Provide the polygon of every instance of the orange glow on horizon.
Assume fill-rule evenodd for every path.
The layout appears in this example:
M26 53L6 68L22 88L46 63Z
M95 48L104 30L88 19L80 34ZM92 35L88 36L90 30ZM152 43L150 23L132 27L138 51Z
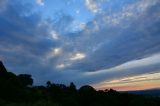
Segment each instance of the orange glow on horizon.
M160 73L154 73L152 74L146 74L138 76L130 77L119 79L117 79L109 81L102 82L94 85L92 86L94 87L98 90L110 89L110 88L114 89L118 91L127 91L140 90L151 89L160 88Z

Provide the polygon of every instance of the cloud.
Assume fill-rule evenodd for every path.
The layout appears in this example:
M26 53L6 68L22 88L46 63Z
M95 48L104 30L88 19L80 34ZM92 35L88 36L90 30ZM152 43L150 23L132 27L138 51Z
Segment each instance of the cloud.
M157 64L160 64L160 62L158 61L160 58L160 54L155 54L157 55L153 55L153 56L140 59L131 61L125 63L112 68L106 69L108 70L105 69L100 71L94 72L86 72L86 74L90 75L103 74L107 72L120 72L125 70L129 71L135 69L136 71L137 68L141 68L140 69L144 67L152 66L153 64L153 66ZM143 71L142 69L141 71ZM153 71L152 69L151 71ZM157 71L156 69L155 71Z
M95 13L99 10L98 9L96 2L93 0L85 0L85 3L87 7L91 12Z
M56 40L58 39L58 34L54 31L49 32L51 33L51 37Z
M43 6L44 4L44 0L36 0L37 4Z
M103 86L110 87L104 84L106 83L109 83L111 85L116 83L111 81L117 81L121 79L130 78L144 75L145 74L159 73L160 65L159 67L160 62L156 60L160 59L159 54L148 57L144 59L137 60L128 62L118 66L111 68L103 70L100 70L96 72L86 72L81 75L83 76L81 80L80 79L81 83L89 83L93 85L98 88L105 89L105 87ZM149 74L147 79L149 79L154 76L149 76ZM97 85L101 85L102 86L97 86ZM130 82L131 83L129 80L128 83ZM133 66L132 64L133 62ZM142 65L139 65L140 64Z
M86 57L85 54L81 53L77 53L71 57L70 60L80 60Z
M47 67L44 63L45 56L48 51L52 48L56 47L57 44L52 40L48 38L50 34L50 26L49 22L44 22L39 14L34 13L29 15L23 15L26 11L28 14L28 9L26 8L21 8L27 6L28 8L28 5L22 5L16 2L15 3L11 2L7 5L9 5L4 12L0 13L0 28L1 32L0 41L0 56L3 61L7 63L7 67L8 66L10 70L15 70L16 73L32 73L34 77L37 73L37 72L32 70L39 70L39 74L44 72L40 69L46 70L43 68ZM15 66L13 67L10 68L10 66ZM13 18L11 20L10 16L11 17ZM13 68L16 67L18 68Z
M0 3L0 8L1 6L0 13L4 11L6 8L6 7L8 0L1 0Z
M159 20L158 15L159 7L156 7L157 3L153 4L155 5L149 5L145 10L140 13L137 13L137 12L133 7L131 12L130 7L124 9L123 12L118 12L116 18L114 13L113 16L109 16L115 18L119 24L115 25L114 24L109 22L111 20L105 20L106 15L103 14L99 16L97 16L95 20L87 25L86 29L81 35L80 39L77 39L78 45L79 49L84 49L81 51L85 51L88 55L89 54L87 58L82 61L83 64L78 64L73 65L74 68L80 69L84 71L97 71L102 69L109 68L122 64L128 61L134 60L139 58L143 58L159 52L159 46L156 44L159 44L159 33L159 29L157 23ZM128 9L132 14L135 14L133 16L123 15L127 13L128 13ZM144 2L142 1L135 4L140 5ZM154 12L150 10L151 8L153 9L154 7ZM82 67L81 65L83 65L83 68L79 67ZM85 48L83 48L84 46L85 44ZM134 3L132 6L135 5ZM121 17L120 19L118 18ZM96 26L95 24L96 21ZM94 28L97 27L99 28ZM150 42L153 41L155 42Z

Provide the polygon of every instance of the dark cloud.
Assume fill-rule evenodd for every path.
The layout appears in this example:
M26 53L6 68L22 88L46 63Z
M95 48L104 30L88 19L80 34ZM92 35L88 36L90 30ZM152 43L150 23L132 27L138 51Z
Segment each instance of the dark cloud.
M0 15L0 27L1 33L0 38L1 36L0 43L0 52L5 62L11 66L17 67L18 68L19 66L22 71L18 73L20 73L24 71L25 70L29 72L27 73L32 73L32 66L34 69L34 66L38 64L40 67L42 63L43 65L43 59L46 53L51 47L55 47L57 44L49 38L49 24L44 24L42 18L39 14L34 13L29 14L28 11L28 5L24 5L17 3L11 3L9 2L6 7L5 11L1 12ZM15 72L16 70L16 69L17 68L13 69ZM18 70L16 71L20 71L20 70Z

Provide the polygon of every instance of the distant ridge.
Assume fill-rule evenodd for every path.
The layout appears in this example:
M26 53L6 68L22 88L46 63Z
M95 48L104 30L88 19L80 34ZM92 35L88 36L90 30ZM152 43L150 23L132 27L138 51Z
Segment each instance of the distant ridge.
M142 95L147 96L157 97L160 97L160 88L158 89L159 88L155 89L150 89L144 90L130 91L124 91L132 94Z

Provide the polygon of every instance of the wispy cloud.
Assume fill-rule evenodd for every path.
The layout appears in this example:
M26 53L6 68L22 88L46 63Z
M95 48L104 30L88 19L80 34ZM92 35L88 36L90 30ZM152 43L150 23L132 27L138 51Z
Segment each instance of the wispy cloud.
M43 6L44 4L44 0L36 0L37 4Z

